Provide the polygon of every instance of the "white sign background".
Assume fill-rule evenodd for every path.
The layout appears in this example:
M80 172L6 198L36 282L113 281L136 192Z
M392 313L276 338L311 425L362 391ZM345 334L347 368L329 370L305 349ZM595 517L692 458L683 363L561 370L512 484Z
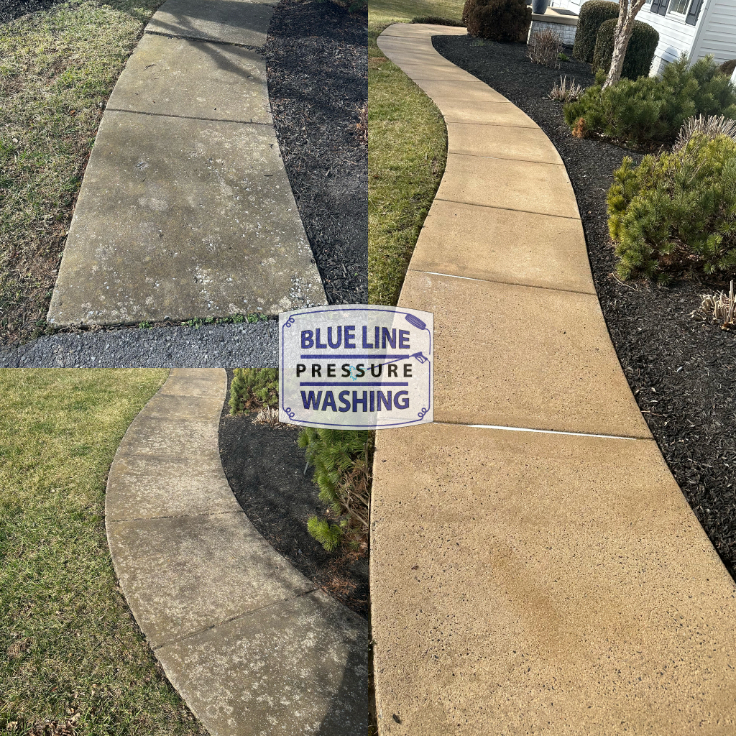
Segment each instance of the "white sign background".
M280 392L279 418L281 422L308 426L340 429L376 429L408 426L433 422L433 315L424 311L369 305L345 305L333 307L320 307L281 313L279 319L280 338L279 342Z

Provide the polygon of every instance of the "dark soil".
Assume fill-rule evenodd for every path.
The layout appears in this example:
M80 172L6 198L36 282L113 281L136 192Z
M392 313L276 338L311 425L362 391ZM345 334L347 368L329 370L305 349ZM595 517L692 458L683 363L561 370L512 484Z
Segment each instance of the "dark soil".
M330 303L365 303L367 299L367 147L361 128L361 110L367 103L367 13L352 14L337 4L323 0L281 0L272 19L265 51L268 61L268 86L278 139L291 185Z
M369 612L368 552L343 551L329 554L307 532L307 519L313 515L322 516L325 507L318 499L318 490L312 479L312 467L305 472L305 453L297 446L298 428L273 428L253 423L254 414L230 416L227 402L221 416L219 435L220 455L227 479L239 503L254 526L275 549L318 586L363 617L367 617ZM228 370L228 400L232 372Z
M63 0L0 0L0 24L4 24L24 15L51 7L65 1Z
M562 156L574 188L582 217L595 285L611 338L636 400L668 464L695 513L732 576L736 574L736 433L734 429L736 410L736 334L722 331L717 324L698 322L689 316L700 304L700 295L722 289L724 284L681 280L666 288L643 282L621 283L613 274L617 262L607 228L606 194L625 154L638 162L642 157L600 140L581 140L573 137L564 122L561 103L545 98L562 73L588 87L594 80L587 65L574 61L562 63L560 71L533 64L525 57L525 45L488 42L482 45L467 37L434 37L434 46L442 55L499 91L528 114L545 131Z

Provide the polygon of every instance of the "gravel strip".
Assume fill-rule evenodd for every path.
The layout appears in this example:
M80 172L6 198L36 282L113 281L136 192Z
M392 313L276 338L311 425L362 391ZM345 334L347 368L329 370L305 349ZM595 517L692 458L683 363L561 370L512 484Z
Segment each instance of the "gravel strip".
M0 368L179 368L278 367L278 321L271 321L252 324L205 325L198 328L188 326L147 329L136 328L76 333L65 333L42 337L28 344L0 350Z
M607 228L606 194L625 155L630 155L637 164L642 156L599 140L581 140L573 138L562 116L562 105L545 98L562 73L588 87L593 81L588 65L572 61L555 70L532 64L525 56L526 45L489 43L482 45L467 37L443 37L434 37L435 48L453 63L470 72L510 99L540 125L561 154L574 188L583 222L590 261L599 301L617 354L639 406L673 474L696 515L731 574L736 574L736 434L733 430L736 413L736 333L722 331L717 324L697 322L689 316L700 304L700 295L724 288L725 284L682 279L663 289L646 282L620 282L613 274L617 262Z

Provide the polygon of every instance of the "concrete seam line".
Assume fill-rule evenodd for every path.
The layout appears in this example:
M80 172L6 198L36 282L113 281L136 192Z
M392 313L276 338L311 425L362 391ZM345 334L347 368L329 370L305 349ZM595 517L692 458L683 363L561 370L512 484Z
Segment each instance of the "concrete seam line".
M169 33L145 29L143 34L153 35L175 39L180 39L198 42L232 46L243 48L254 51L262 55L265 48L264 46L256 46L228 41L224 41L212 38L206 38L195 36L190 36L181 34Z
M532 125L534 126L518 125L510 126L506 124L491 123L487 122L478 122L455 120L450 120L445 117L445 123L455 125L471 125L491 127L506 127L536 130L541 130L540 126ZM496 103L500 105L504 103Z
M571 220L580 221L580 216L568 216L542 212L523 210L507 207L501 207L493 205L486 205L473 202L467 202L436 197L434 201L443 201L458 204L480 207L484 207L490 209L496 209L517 212L521 212L529 214L545 216Z
M151 647L154 652L164 647L181 642L231 622L242 619L254 614L311 594L320 589L319 586L288 597L241 613L222 620L210 625L189 633L183 636L171 639Z
M511 161L525 163L529 163L553 166L560 166L564 167L564 164L560 163L544 161L537 161L526 159L522 159L510 157L475 154L470 154L463 152L452 151L448 149L448 155L461 156L471 158L491 159L498 160Z
M196 120L208 122L229 123L248 125L256 125L272 127L272 123L252 121L227 119L207 118L203 117L176 115L143 111L131 110L127 110L118 108L106 107L104 110L114 112L141 115L189 120Z
M596 296L596 292L588 292L570 289L566 289L516 282L504 281L490 278L486 279L435 272L426 271L421 269L410 268L407 270L419 273L425 273L429 275L434 275L451 278L476 281L487 283L493 283L511 286L516 286L529 288L549 290L558 292L578 294L592 296Z
M437 421L433 424L452 426L463 426L473 428L491 429L515 432L522 432L552 434L583 437L589 437L609 439L641 441L654 441L652 438L627 436L597 434L567 431L505 426L501 425L467 424L459 422L445 422Z
M120 523L136 521L150 521L167 519L184 518L211 517L233 514L236 515L245 513L241 510L213 512L204 512L193 514L177 514L160 516L144 517L135 517L115 519L108 519L109 523Z

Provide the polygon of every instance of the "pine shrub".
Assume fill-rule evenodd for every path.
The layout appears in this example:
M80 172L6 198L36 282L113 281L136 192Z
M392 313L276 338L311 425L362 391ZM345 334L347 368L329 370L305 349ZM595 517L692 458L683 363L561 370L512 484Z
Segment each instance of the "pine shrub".
M695 134L682 149L657 156L647 155L637 168L627 156L614 178L614 182L608 194L609 231L616 244L616 254L620 258L617 269L622 278L641 276L666 282L676 273L693 272L731 276L736 275L736 141L726 136L710 139L704 134Z
M235 369L233 379L231 383L229 407L232 416L242 412L247 413L260 410L264 407L278 407L278 370L268 368L262 369L247 368L243 369Z
M532 17L531 7L526 4L525 0L466 0L463 12L463 22L471 36L502 42L526 42L527 37Z
M573 51L573 55L576 59L592 64L596 45L598 30L603 23L610 19L617 19L619 15L619 2L610 2L606 0L590 0L584 3L580 9Z
M572 130L581 129L635 145L656 142L674 142L685 120L695 115L724 115L729 118L736 118L736 91L726 76L720 73L711 57L703 58L690 67L684 55L679 61L669 64L660 78L640 77L636 80L623 79L603 91L602 86L604 75L599 71L596 85L589 87L578 101L564 105L565 120Z
M307 427L300 431L299 446L305 449L306 460L314 467L314 479L319 489L319 499L328 506L330 515L339 521L331 526L326 519L311 518L308 523L308 531L330 552L335 548L330 541L344 535L355 543L368 536L370 496L371 462L374 435L372 431L340 430Z
M649 74L659 40L659 34L654 28L647 24L639 21L634 21L633 29L625 55L622 71L622 77L634 80ZM614 37L618 19L609 19L602 23L598 31L593 60L593 71L602 70L607 74L610 68L614 47Z

